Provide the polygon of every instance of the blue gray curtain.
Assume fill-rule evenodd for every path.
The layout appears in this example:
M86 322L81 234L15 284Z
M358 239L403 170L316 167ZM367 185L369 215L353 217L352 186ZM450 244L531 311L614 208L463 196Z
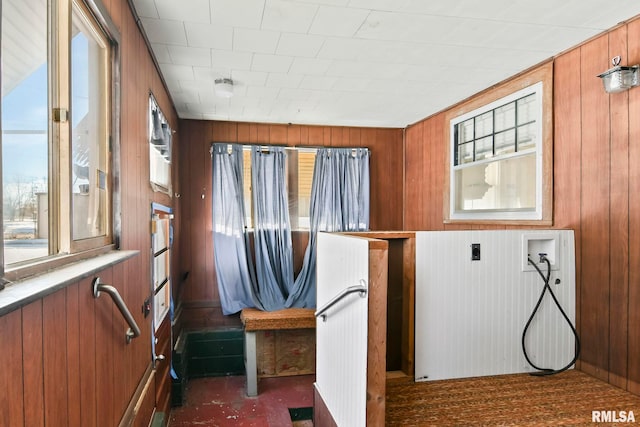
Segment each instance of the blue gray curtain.
M302 269L295 281L293 289L286 303L286 307L316 307L316 252L317 232L322 231L334 232L343 231L366 231L369 227L369 160L370 154L368 149L324 148L317 151L314 168L310 212L310 235Z
M243 188L243 153L241 145L214 144L212 148L213 168L213 226L215 262L221 303L224 315L235 313L247 306L271 311L289 307L316 307L316 236L318 231L367 231L369 226L369 151L365 149L322 148L317 151L313 175L310 208L310 235L302 269L297 278L293 279L293 258L286 183L286 155L283 147L270 147L265 151L258 147L252 147L252 181L255 259L255 270L246 228Z
M155 106L151 111L152 117L152 121L151 142L156 150L166 159L170 160L172 132L168 124L163 119L161 114Z
M253 296L259 294L256 284L255 275L250 255L245 223L245 212L243 196L243 150L241 145L232 144L214 144L212 148L212 203L214 254L218 286L223 314L233 314L246 307L255 307L263 309L259 300Z
M265 149L253 145L251 157L255 256L258 291L257 297L266 311L270 311L285 308L285 302L294 284L293 275L293 252L291 238L291 228L289 215L286 176L286 156L284 147L269 147Z

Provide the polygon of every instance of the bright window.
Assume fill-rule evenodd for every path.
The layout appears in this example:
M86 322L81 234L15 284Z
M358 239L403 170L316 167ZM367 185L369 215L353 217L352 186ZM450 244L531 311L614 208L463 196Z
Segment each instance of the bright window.
M47 76L49 69L47 35L47 0L2 0L2 12L2 167L4 259L6 265L28 259L46 256L49 252L48 188L49 184L48 166L49 146L48 100L49 84ZM29 16L28 11L34 11L28 21L20 21L20 16Z
M109 166L108 140L109 136L109 90L110 86L109 59L109 46L106 37L82 8L74 3L72 19L71 60L71 101L72 217L72 231L73 241L107 235L109 206L108 202L109 188L108 182Z
M119 144L112 136L117 117L112 114L113 76L112 70L117 62L117 46L118 34L99 2L91 1L86 4L81 0L2 0L2 73L2 140L3 239L1 268L19 271L26 263L45 262L50 256L77 253L108 246L112 243L112 168L110 147Z
M310 227L310 211L311 189L316 153L316 149L312 148L288 148L286 152L287 156L287 164L286 168L287 180L287 187L289 207L289 214L292 230L308 230ZM243 170L244 200L246 216L246 223L248 228L253 228L252 217L252 199L253 201L251 182L251 145L246 145L243 150Z
M450 122L451 150L450 181L450 219L487 220L542 220L543 142L543 83L539 82L460 116L453 118Z
M153 95L149 96L149 128L148 132L149 136L150 164L150 180L152 187L155 191L160 191L171 195L171 150L172 130L166 118Z

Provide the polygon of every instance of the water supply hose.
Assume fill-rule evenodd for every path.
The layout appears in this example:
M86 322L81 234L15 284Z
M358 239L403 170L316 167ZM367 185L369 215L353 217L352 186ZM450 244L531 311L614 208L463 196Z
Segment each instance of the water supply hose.
M526 361L538 372L531 372L530 375L537 376L545 376L560 373L570 368L578 359L580 351L580 340L577 332L555 295L549 284L551 270L551 266L549 260L544 254L540 254L540 261L547 263L547 274L545 275L538 266L534 263L529 256L528 263L532 264L544 282L544 286L539 298L527 322L522 335L522 348ZM575 353L574 357L569 364L560 369L552 369L539 367L531 361L527 353L525 342L527 331L535 315L541 304L545 294L548 291L559 310L571 329L575 339Z

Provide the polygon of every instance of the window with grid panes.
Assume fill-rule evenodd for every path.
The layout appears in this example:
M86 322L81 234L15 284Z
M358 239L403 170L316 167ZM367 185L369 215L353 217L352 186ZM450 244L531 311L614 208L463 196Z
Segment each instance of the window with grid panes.
M450 205L450 219L482 219L531 220L542 219L542 83L537 83L475 110L455 118L450 123L451 128Z

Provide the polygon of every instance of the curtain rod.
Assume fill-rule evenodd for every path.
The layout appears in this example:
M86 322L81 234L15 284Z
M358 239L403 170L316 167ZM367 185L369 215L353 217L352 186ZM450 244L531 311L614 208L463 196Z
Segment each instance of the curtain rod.
M351 147L344 146L340 147L331 146L313 145L301 145L299 146L293 145L276 144L250 143L236 142L220 141L213 141L210 145L217 144L233 144L245 146L273 147L281 147L285 149L291 150L320 149L353 149L351 150L360 149L366 149L370 151L368 147L361 146Z
M269 147L281 147L286 150L299 151L306 151L322 149L347 149L352 151L352 156L355 157L357 150L367 150L370 158L372 154L368 147L344 147L322 146L290 146L270 144L270 145L259 144L255 144L220 142L211 142L209 150L210 155L213 155L214 149L215 144L227 144L227 153L230 154L232 153L232 145L239 145L248 147L251 146L256 146L260 147L261 151L267 154L269 153Z

